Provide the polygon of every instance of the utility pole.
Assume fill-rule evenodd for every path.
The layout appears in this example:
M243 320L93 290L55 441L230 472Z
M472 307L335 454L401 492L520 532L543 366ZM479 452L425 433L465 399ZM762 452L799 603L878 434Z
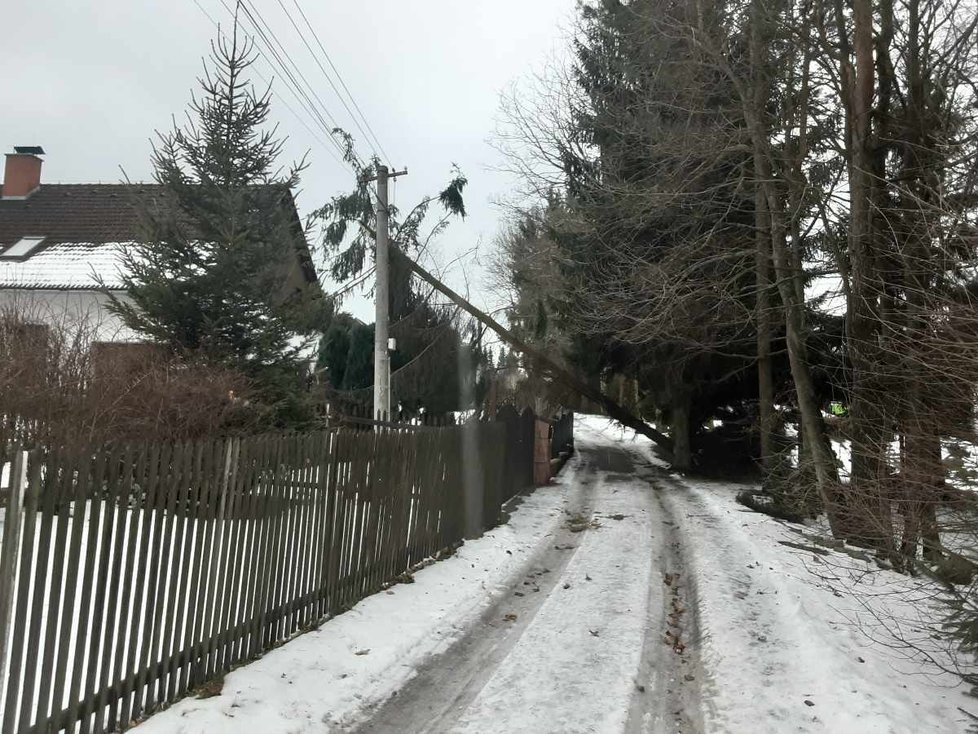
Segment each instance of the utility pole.
M375 268L376 273L375 302L374 378L373 409L375 420L388 420L390 415L389 273L389 206L388 185L390 179L407 174L407 170L391 173L386 166L378 165L376 175L366 181L377 180L376 231L376 245Z

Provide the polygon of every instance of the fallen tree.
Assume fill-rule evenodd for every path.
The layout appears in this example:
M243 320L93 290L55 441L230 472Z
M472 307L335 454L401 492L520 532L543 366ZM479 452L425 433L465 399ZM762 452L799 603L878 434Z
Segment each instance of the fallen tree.
M601 405L608 416L648 438L671 454L672 450L672 439L636 416L598 389L589 384L583 379L519 338L486 313L480 310L397 248L392 246L391 251L396 257L402 258L408 267L421 279L448 298L478 321L493 331L513 348L531 360L535 366L549 374L552 378L581 395Z

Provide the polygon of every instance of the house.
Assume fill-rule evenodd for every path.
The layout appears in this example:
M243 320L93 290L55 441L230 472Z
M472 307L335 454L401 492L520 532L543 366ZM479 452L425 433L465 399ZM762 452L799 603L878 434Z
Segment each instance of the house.
M47 184L42 182L43 150L39 147L17 147L5 159L4 179L0 188L0 313L14 308L22 318L41 327L64 325L71 328L84 326L93 344L134 343L140 339L114 314L106 308L109 298L107 291L121 295L122 252L126 244L138 241L140 228L138 203L158 204L162 200L163 188L154 184ZM292 195L285 198L294 222L295 245L291 252L283 253L282 284L283 299L296 291L320 286Z

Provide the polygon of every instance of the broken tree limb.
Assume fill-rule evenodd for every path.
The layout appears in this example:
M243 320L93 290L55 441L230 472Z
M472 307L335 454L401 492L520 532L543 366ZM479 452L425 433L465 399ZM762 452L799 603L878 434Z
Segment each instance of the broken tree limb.
M477 308L418 264L396 247L391 249L392 256L402 258L409 267L417 276L444 295L480 322L491 329L512 347L523 354L539 367L549 373L551 377L581 395L601 405L609 417L647 437L671 454L672 442L670 438L634 415L625 408L577 375L560 365L542 352L524 342L490 316Z

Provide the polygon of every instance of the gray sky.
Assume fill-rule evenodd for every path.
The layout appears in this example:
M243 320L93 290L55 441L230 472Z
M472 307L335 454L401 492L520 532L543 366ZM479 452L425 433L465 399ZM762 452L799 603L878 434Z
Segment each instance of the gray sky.
M508 176L489 170L500 158L487 142L496 121L499 93L561 51L576 0L332 0L298 0L390 159L390 163L411 173L396 184L395 202L404 210L426 193L436 193L449 180L452 162L458 164L471 181L465 197L470 217L443 234L436 260L444 263L482 241L481 259L487 258L501 215L491 200L510 191ZM117 182L123 168L132 180L149 179L150 139L156 129L169 129L172 115L183 115L216 29L193 0L32 0L1 4L0 25L4 32L3 113L0 117L0 147L5 153L14 145L42 145L47 152L42 179L48 182ZM285 99L310 127L316 128L275 71L273 117L288 140L284 163L310 153L299 202L303 214L352 186L352 177L279 99ZM366 157L371 151L290 23L278 0L252 0L340 125L358 138L358 150ZM471 261L451 273L451 282L463 287L467 279L477 300L492 303L492 295L479 288L482 271ZM231 17L219 0L197 0L210 15L228 29ZM346 304L359 316L373 320L363 299ZM280 0L304 31L293 0ZM258 71L272 79L268 65L259 61Z

